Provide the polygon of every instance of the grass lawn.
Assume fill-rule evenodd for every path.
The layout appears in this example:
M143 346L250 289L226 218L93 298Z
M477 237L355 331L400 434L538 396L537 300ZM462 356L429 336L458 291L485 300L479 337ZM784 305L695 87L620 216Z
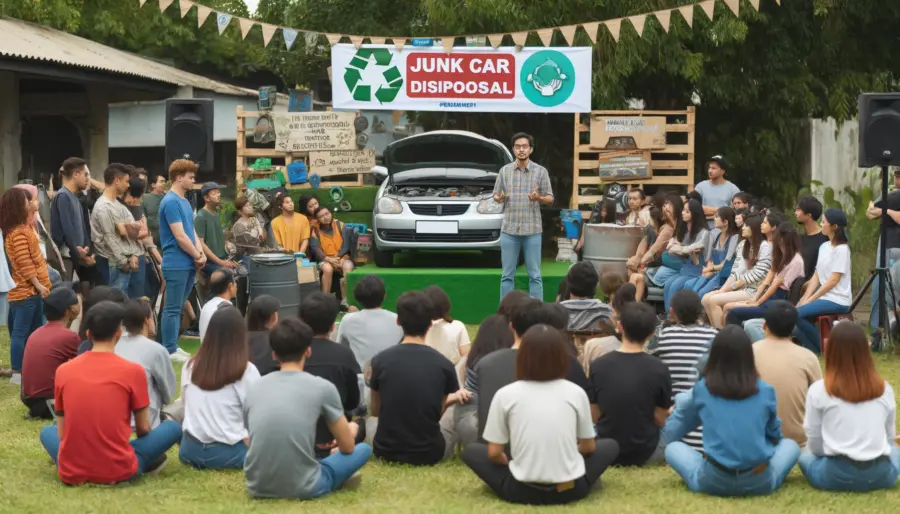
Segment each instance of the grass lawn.
M314 509L316 513L385 512L445 513L522 512L535 509L501 503L458 459L432 468L414 468L386 464L373 460L364 468L362 486L355 491L338 493L313 502L277 501L254 501L247 496L242 472L195 471L178 462L177 448L170 450L168 467L157 477L146 477L134 484L111 488L91 486L73 488L61 485L53 465L39 443L38 433L44 422L23 420L25 409L20 402L18 389L3 378L0 387L0 512L125 512L129 510L188 513L239 512L302 512ZM540 510L590 513L665 512L738 512L742 513L803 512L890 512L900 501L899 489L862 495L823 493L811 489L796 467L783 488L771 497L748 499L718 499L689 493L674 472L664 466L650 469L612 469L603 474L601 487L585 500L573 506ZM887 358L878 356L878 366L884 377L896 387L900 387L900 357ZM9 348L6 330L0 328L0 367L8 367Z

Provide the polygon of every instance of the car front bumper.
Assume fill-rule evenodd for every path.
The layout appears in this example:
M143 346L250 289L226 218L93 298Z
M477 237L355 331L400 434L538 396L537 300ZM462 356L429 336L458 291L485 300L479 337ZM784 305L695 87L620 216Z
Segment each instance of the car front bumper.
M423 212L435 212L436 206L454 206L457 213L461 207L460 202L401 202L404 211L399 214L373 214L373 226L377 249L384 251L413 250L500 250L500 232L504 214L480 214L476 211L478 202L464 203L470 207L463 214L439 215L420 214ZM434 230L435 225L441 229ZM414 208L420 213L413 212Z

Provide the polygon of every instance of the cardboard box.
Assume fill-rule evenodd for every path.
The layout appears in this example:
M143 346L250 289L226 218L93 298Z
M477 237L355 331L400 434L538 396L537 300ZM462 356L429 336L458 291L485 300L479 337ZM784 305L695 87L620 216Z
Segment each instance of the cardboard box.
M318 282L318 271L316 266L303 266L301 261L298 258L297 264L298 280L299 284L303 284L312 283Z
M593 115L591 119L590 136L590 147L597 149L622 150L654 150L663 149L667 146L666 135L666 117L624 117Z

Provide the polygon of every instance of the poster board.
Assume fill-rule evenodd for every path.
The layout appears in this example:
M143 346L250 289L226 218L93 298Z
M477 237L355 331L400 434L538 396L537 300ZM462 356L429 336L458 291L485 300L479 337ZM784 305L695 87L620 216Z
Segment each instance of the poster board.
M369 173L376 164L375 149L367 150L337 150L315 151L309 153L310 173L316 173L323 177L341 175L353 175L365 173Z
M598 161L600 180L604 182L613 182L635 180L645 180L653 177L652 166L652 153L648 150L627 150L625 151L603 152L599 154Z
M667 143L666 138L666 117L660 116L618 117L595 114L590 117L590 147L595 149L618 150L655 150L665 148Z
M352 112L339 112L328 111L317 112L277 114L274 119L276 138L275 149L284 152L305 152L327 150L356 150L356 132L354 124L356 113Z

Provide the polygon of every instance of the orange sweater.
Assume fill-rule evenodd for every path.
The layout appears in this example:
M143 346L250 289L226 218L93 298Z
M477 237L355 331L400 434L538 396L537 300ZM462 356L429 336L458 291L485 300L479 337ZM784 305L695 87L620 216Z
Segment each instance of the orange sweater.
M33 228L27 225L21 225L13 230L8 234L4 234L4 243L7 256L12 269L12 277L17 286L8 292L8 301L12 302L26 299L38 294L30 279L36 277L43 286L50 290L51 285L46 261L41 252L38 238Z

